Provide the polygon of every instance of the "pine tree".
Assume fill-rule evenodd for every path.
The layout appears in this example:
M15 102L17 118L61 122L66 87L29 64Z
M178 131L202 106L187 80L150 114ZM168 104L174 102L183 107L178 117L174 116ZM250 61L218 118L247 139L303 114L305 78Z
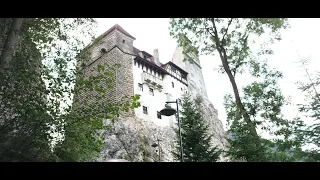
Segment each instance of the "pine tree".
M220 154L220 150L216 147L211 147L210 143L212 136L208 132L209 127L205 122L203 118L199 107L195 103L192 99L190 95L184 95L183 100L182 109L179 114L180 116L181 131L184 160L186 162L214 162L218 160ZM175 129L177 137L175 149L172 153L175 159L179 160L181 159L180 155L179 130Z

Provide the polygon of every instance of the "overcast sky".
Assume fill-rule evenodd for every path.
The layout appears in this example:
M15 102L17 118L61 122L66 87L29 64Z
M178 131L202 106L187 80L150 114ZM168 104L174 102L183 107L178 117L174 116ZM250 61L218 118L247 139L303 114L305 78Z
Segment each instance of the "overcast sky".
M283 40L272 46L275 53L268 58L269 65L283 72L284 78L280 81L280 85L285 96L292 96L293 105L284 108L283 112L286 117L291 118L297 114L297 110L295 104L300 103L304 103L304 98L302 93L298 91L295 83L299 80L305 80L305 73L296 62L299 60L298 52L301 57L310 57L311 60L310 65L311 71L320 70L319 51L320 33L320 19L314 18L312 19L290 19L291 28L283 31L282 34ZM121 18L117 19L105 18L99 18L98 21L97 35L100 35L114 25L118 24L126 30L130 34L135 37L134 46L139 49L152 54L154 49L159 49L159 56L162 63L170 61L177 45L176 40L169 35L169 19L155 18L141 18L137 19L131 18ZM209 98L219 113L219 118L226 128L226 116L223 104L223 97L228 92L232 93L232 89L229 81L226 75L221 75L213 69L221 63L219 57L207 56L200 56L201 65L203 69L204 78ZM248 80L247 78L238 76L236 80L239 86L245 85Z

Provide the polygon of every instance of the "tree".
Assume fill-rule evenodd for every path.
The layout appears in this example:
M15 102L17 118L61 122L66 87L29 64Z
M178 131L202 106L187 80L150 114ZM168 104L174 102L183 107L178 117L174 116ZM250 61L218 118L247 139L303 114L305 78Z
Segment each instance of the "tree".
M285 154L289 151L294 151L301 148L302 144L301 133L302 129L305 125L300 119L288 120L284 118L281 112L282 107L287 103L289 103L281 93L281 91L277 83L278 79L282 77L282 73L268 68L266 62L262 63L257 60L251 62L249 68L256 80L243 88L244 95L242 97L242 101L250 116L253 121L256 128L262 132L267 132L272 139L268 141L260 138L261 145L259 149L254 148L254 139L248 131L247 125L239 115L235 104L230 94L225 96L225 105L227 112L227 117L230 128L228 132L230 135L229 142L230 146L228 154L232 157L237 159L245 157L246 161L279 161L280 159L276 159L276 154ZM281 158L284 160L292 159L291 156L285 156L289 159ZM275 147L277 151L272 150Z
M254 54L250 48L253 43L249 40L253 37L258 37L269 31L270 40L264 43L258 54L260 56L268 54L272 54L272 50L267 48L268 43L272 43L276 40L280 40L280 30L287 27L287 19L283 18L275 18L271 19L263 18L242 19L234 18L178 18L170 20L171 35L178 40L178 44L184 48L184 54L188 55L192 58L192 54L198 55L200 50L201 53L213 55L216 50L219 55L222 64L219 68L221 73L226 73L232 86L235 100L231 107L233 112L228 114L228 118L235 122L232 125L238 129L234 132L241 133L236 137L237 143L235 144L231 143L231 146L242 144L243 145L241 149L236 148L238 153L237 157L245 158L248 161L266 161L263 148L262 141L257 132L257 123L252 117L257 113L255 108L248 107L242 99L234 77L238 74L244 73L249 64L252 66L250 74L256 77L260 77L260 65L252 61ZM264 88L262 84L253 83L249 88ZM228 102L232 102L232 96L227 96ZM242 141L251 142L248 144L241 143ZM278 114L278 109L274 109L276 114ZM272 116L272 114L265 114L263 115ZM272 75L278 77L278 73ZM272 95L276 98L277 94ZM264 118L271 120L269 117Z
M0 83L0 158L4 161L86 161L93 157L99 150L102 141L99 132L108 129L102 122L106 120L114 121L122 112L138 106L138 96L126 97L123 102L81 106L77 102L74 106L70 103L75 92L74 86L84 88L92 92L96 91L101 94L112 87L101 87L100 84L104 81L112 81L115 75L109 72L118 67L101 66L96 68L102 69L99 74L88 79L82 78L80 70L76 68L76 64L82 60L76 55L84 54L88 57L88 53L80 53L84 46L93 36L94 19L86 19L76 18L72 19L54 18L27 18L21 19L9 18L0 20L0 48L1 52ZM65 138L60 140L51 135L59 135ZM53 141L56 145L54 149L52 145ZM72 144L70 140L76 140Z
M208 130L209 126L206 123L201 114L201 110L199 108L192 99L190 95L184 95L182 99L182 109L180 113L181 117L180 118L181 129L182 143L184 154L183 154L185 162L214 162L219 159L220 151L217 147L212 147L211 143L212 135L209 134ZM178 139L176 142L176 151L173 152L174 157L178 160L180 159L180 144ZM175 129L178 138L179 140L179 133L177 129Z
M320 78L320 72L315 71L315 74L310 73L308 67L309 60L306 58L300 58L301 67L303 68L306 74L308 80L305 83L299 82L299 88L302 92L306 93L306 103L304 104L299 104L299 111L306 117L308 117L312 119L314 123L306 128L304 132L304 142L307 144L311 144L315 146L316 147L308 151L308 156L310 161L315 161L319 162L320 160L320 140L319 142L320 136L320 126L319 122L320 118L320 96L319 92Z
M44 83L41 78L41 55L39 51L36 47L35 41L32 41L32 34L28 32L32 24L35 26L36 19L21 19L9 18L0 20L1 38L1 50L0 85L1 89L0 94L0 146L0 157L2 161L53 161L54 157L50 149L48 141L48 134L49 128L47 124L52 122L52 119L47 112L49 110L46 105L45 92L46 88ZM39 34L42 29L38 29Z

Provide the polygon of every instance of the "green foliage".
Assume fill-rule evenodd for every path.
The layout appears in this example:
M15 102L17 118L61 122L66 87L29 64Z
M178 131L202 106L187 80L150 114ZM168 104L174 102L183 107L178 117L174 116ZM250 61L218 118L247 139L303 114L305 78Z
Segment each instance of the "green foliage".
M14 18L0 19L0 49L2 54L14 48L14 54L9 54L12 58L5 69L0 66L0 160L5 161L87 161L94 157L100 150L103 144L103 132L111 127L104 122L108 120L113 121L124 112L139 106L139 94L132 97L124 97L123 102L111 103L107 101L100 101L96 103L81 104L75 100L71 105L71 100L74 94L82 90L92 94L96 93L95 99L106 97L107 90L113 88L114 76L111 72L116 70L120 65L110 66L99 65L97 68L99 73L87 79L83 77L83 72L75 66L81 63L91 55L87 52L81 51L93 36L92 32L95 25L95 19L67 18L24 18L22 25L18 32L18 41L6 50L4 46ZM62 137L60 139L54 136Z
M244 158L248 161L266 161L266 149L260 136L257 132L259 125L262 130L270 131L271 135L277 132L271 132L271 128L266 123L271 123L279 128L288 127L288 122L282 118L280 109L284 103L284 99L279 90L274 84L278 78L282 77L281 73L276 71L269 72L266 65L257 61L250 47L256 43L251 39L259 37L263 34L269 33L269 38L266 42L262 43L261 49L257 52L258 56L272 54L272 50L267 47L268 43L274 43L275 40L281 40L280 30L288 27L287 18L245 18L241 19L237 18L175 18L170 21L171 35L178 40L178 44L184 48L184 55L197 54L201 53L214 56L217 51L221 61L219 68L220 73L227 74L233 89L235 102L231 95L226 95L225 104L228 115L228 119L230 127L229 135L230 135L229 141L230 145L228 155L234 158L240 159ZM243 88L244 94L241 98L235 79L236 74L240 74L248 72L254 77L263 81L256 81Z
M281 111L282 106L285 105L286 101L277 84L277 80L282 77L281 73L274 70L270 70L266 64L255 61L253 66L250 67L252 76L260 78L243 88L244 95L241 98L244 105L254 124L254 126L262 132L268 133L273 139L266 144L266 140L261 139L261 137L258 139L251 135L248 131L248 125L239 114L240 114L233 100L231 95L225 96L225 107L227 111L227 117L230 128L228 132L230 136L228 140L230 145L228 153L231 157L237 159L244 158L248 161L279 161L281 160L286 161L293 160L291 156L285 156L288 150L296 151L301 148L301 131L304 126L303 121L296 119L290 121L283 118ZM279 147L276 152L269 150L274 146ZM255 145L261 142L261 146L257 146ZM282 158L275 158L279 156Z
M319 157L320 151L320 122L319 124L320 116L320 96L319 92L320 78L320 72L317 71L313 74L310 73L308 69L308 59L301 59L301 65L303 68L305 72L308 79L306 83L299 82L300 86L299 88L302 92L306 93L306 103L304 104L299 104L299 111L304 115L312 120L313 120L313 124L307 127L303 134L304 136L304 142L307 144L315 145L314 149L308 151L310 160L316 161L320 161Z
M32 33L31 35L28 31L31 25L26 18L27 23L24 23L21 28L19 34L20 39L18 45L15 46L15 52L12 56L10 63L6 70L0 68L0 83L1 81L0 102L0 157L1 161L54 161L55 158L50 149L49 142L48 132L51 128L47 125L53 120L47 112L50 111L46 104L45 84L41 78L41 68L43 67L41 63L41 55L36 47L36 44L31 39ZM11 24L4 21L13 21L10 19L1 19L1 27L4 27L1 32L1 53L4 53L5 49L2 49L8 33Z
M208 134L208 126L202 116L199 107L195 105L190 96L191 95L184 95L182 102L182 109L180 115L181 133L182 137L182 143L184 154L184 162L214 162L219 159L220 151L217 147L212 147L211 142L212 135ZM174 129L177 135L176 145L176 149L173 153L175 159L180 160L180 147L179 134L178 129Z

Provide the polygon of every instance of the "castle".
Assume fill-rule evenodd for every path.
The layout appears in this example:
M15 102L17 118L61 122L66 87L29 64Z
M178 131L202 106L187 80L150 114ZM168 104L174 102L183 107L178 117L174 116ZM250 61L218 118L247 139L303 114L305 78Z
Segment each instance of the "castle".
M187 92L196 98L201 99L201 103L203 108L205 119L207 119L210 126L210 130L214 136L212 143L224 149L226 145L225 134L222 124L218 117L217 111L209 100L207 94L199 58L193 54L183 55L181 47L177 47L173 56L172 60L164 64L159 61L159 53L157 49L154 50L152 55L147 52L140 50L133 46L133 41L136 39L117 24L97 38L99 42L86 48L92 53L84 68L85 74L88 76L94 72L89 71L90 68L102 63L114 64L118 62L121 66L116 72L116 80L114 83L115 87L113 91L109 92L108 96L112 97L110 100L117 101L126 96L131 96L135 94L141 94L140 99L141 107L137 108L125 115L124 119L134 118L150 124L151 123L154 128L170 130L175 124L176 116L162 116L159 111L163 109L166 101L175 101L177 98L180 105L182 94ZM105 158L115 158L115 152L111 153L110 146L108 152ZM162 133L163 139L167 139L170 145L170 137L165 137L167 133ZM169 153L172 146L168 145L167 150L163 150L164 153ZM168 159L162 161L170 161L170 155L167 155ZM131 126L137 121L132 121ZM149 141L155 141L150 137ZM124 149L128 145L122 145ZM149 125L144 128L149 128ZM187 59L190 61L183 61ZM145 137L149 135L142 135Z

